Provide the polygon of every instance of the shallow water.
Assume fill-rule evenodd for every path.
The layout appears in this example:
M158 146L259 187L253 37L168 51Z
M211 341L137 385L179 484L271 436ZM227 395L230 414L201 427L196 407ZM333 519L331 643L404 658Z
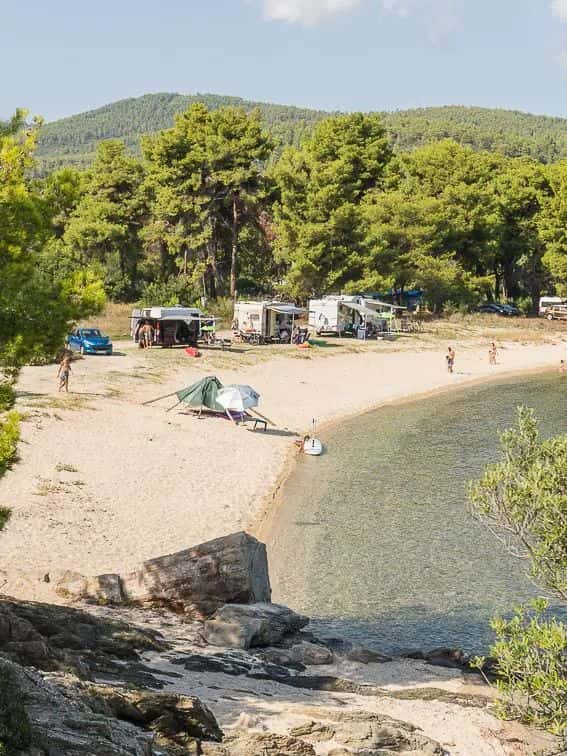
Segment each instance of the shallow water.
M283 487L283 503L268 542L274 599L314 618L318 632L345 636L391 653L416 648L459 646L473 652L486 651L491 639L488 619L542 592L526 578L526 563L507 555L497 540L467 513L466 483L480 475L485 465L499 457L497 432L513 424L516 406L525 405L535 408L544 436L567 433L567 377L555 373L535 378L515 379L461 389L436 397L388 407L351 419L322 435L327 454L319 458L301 457L293 474Z

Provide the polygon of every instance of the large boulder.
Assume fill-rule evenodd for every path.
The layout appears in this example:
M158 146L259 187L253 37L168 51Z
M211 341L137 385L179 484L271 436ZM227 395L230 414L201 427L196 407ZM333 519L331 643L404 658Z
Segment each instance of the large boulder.
M12 697L19 697L22 703L22 711L16 711L17 719L13 715L8 722L1 722L2 737L10 745L8 752L37 756L92 756L96 754L107 756L152 756L155 735L129 723L94 712L74 690L45 679L40 673L30 668L25 669L6 660L0 659L0 680L9 678Z
M211 645L227 647L245 648L277 645L287 635L296 633L308 624L309 619L284 606L268 603L256 603L247 605L233 604L228 604L218 609L212 619L204 623L203 638Z
M179 552L145 561L140 568L130 573L118 575L112 574L86 577L74 572L54 573L49 577L58 595L71 600L89 600L109 604L132 603L164 606L175 611L184 612L193 619L204 619L210 616L221 606L228 603L270 602L271 596L266 549L265 545L246 533L240 532L207 542Z

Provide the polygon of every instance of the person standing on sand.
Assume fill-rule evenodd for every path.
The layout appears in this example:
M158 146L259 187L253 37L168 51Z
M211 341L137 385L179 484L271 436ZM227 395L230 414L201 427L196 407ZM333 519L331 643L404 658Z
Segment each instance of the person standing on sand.
M489 351L489 365L493 366L497 364L496 359L497 361L497 348L494 342L492 342Z
M65 352L59 366L57 376L59 379L59 386L58 391L60 391L64 388L67 393L69 389L69 377L71 370L71 355Z
M559 372L561 373L566 372L567 368L567 367L564 360L562 360L560 361Z
M448 372L452 374L453 372L455 357L455 352L453 348L449 346L447 352L446 359Z

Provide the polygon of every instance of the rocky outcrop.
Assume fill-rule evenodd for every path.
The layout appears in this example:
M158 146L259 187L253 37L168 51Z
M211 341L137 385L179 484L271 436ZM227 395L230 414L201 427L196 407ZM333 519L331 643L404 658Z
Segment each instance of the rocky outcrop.
M271 594L265 545L246 533L241 532L210 541L185 550L146 561L138 570L122 575L110 574L93 577L86 577L74 572L53 573L49 578L59 596L73 600L89 600L109 604L132 603L164 606L171 610L184 613L193 619L203 619L212 615L219 607L229 603L241 604L270 601Z
M17 727L2 728L2 737L15 743L19 742L19 753L31 756L92 756L96 754L107 756L152 756L154 735L126 722L94 712L74 690L46 679L36 670L23 668L11 662L0 659L0 673L10 678L12 689L25 701L25 735L22 741L22 720Z
M222 607L217 611L212 619L204 623L203 637L209 645L247 649L253 647L270 646L277 645L284 636L296 633L308 624L309 620L286 607L280 605L267 603L258 603L249 605L229 604Z
M317 720L311 721L292 729L290 733L292 737L311 739L317 742L335 743L335 748L329 753L340 754L360 754L366 756L379 756L383 754L404 754L414 756L442 756L446 753L439 743L427 737L419 730L410 724L398 721L386 716L363 711L342 712L321 710L317 712Z
M228 738L220 745L207 744L203 749L203 756L315 756L315 751L312 745L298 738L288 735L281 735L273 733L243 733Z

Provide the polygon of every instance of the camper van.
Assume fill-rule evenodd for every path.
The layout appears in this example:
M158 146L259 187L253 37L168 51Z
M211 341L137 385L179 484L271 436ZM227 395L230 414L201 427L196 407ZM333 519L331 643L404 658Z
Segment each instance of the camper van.
M556 308L567 307L567 299L556 296L542 296L539 301L539 316L543 317L547 317L551 314L550 311L552 308ZM547 319L553 319L553 314L552 316Z
M154 335L153 344L161 347L186 346L195 346L202 336L203 328L214 326L215 318L205 315L199 308L176 306L172 307L153 307L132 310L130 332L132 338L137 344L140 340L140 330L142 326L148 324L152 326Z
M329 295L319 299L314 299L309 301L309 325L315 330L318 335L327 334L362 336L374 335L391 331L393 321L396 311L401 311L405 309L372 298L359 295Z
M262 343L272 341L287 343L291 341L292 333L297 317L305 313L304 309L298 307L293 303L289 303L269 301L242 301L235 303L233 322L232 326L235 334L244 340L254 343Z

